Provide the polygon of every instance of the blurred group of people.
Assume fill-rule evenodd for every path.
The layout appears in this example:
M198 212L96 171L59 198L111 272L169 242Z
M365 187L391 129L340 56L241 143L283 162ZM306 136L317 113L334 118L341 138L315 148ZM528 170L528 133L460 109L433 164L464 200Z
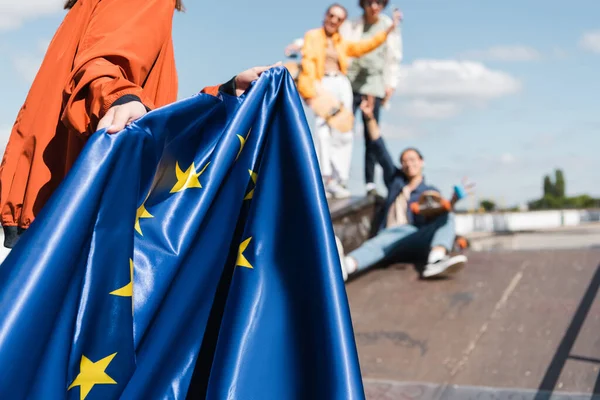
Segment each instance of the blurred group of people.
M54 37L13 127L0 168L0 204L6 247L12 248L27 229L71 168L91 134L99 130L115 133L153 109L174 102L177 97L177 80L172 35L173 12L183 10L182 1L98 0L67 0L64 7L69 11ZM297 79L298 91L306 103L318 115L314 135L324 186L329 197L340 198L349 196L348 184L353 138L354 115L360 110L365 130L365 148L364 169L366 193L375 194L375 163L381 164L388 192L384 207L376 222L379 233L346 257L340 246L340 258L345 276L370 266L417 251L424 260L423 277L434 276L441 272L458 269L467 259L451 255L454 238L454 220L451 212L432 220L426 220L412 212L409 204L417 201L426 190L437 190L426 184L422 174L423 158L418 149L410 148L400 154L400 169L394 165L379 130L380 109L388 103L397 88L403 43L398 29L403 14L395 9L390 17L383 15L389 0L359 0L362 16L350 19L346 8L336 3L328 7L321 27L307 32L303 39L296 40L285 50L288 55L300 53L302 58ZM224 84L205 88L202 92L217 96L221 93L237 96L243 94L260 75L271 66L245 70ZM466 187L456 188L452 206L462 197Z
M350 171L354 129L341 131L332 119L344 117L343 110L352 110L347 114L354 124L354 115L360 110L364 129L365 146L364 165L365 191L367 195L377 195L375 183L375 165L379 164L383 171L383 179L387 187L387 196L374 221L377 234L346 256L341 241L336 237L344 279L357 272L382 263L413 262L422 278L430 278L457 272L466 264L468 258L460 251L456 253L456 233L453 210L456 203L467 194L473 185L465 181L455 187L450 203L451 209L432 218L426 218L412 211L410 204L419 202L423 195L430 192L440 193L438 189L426 183L423 174L423 156L417 148L409 147L400 154L400 168L396 167L380 131L380 110L388 104L398 85L400 64L402 59L402 39L399 27L404 15L394 8L391 18L383 13L388 5L388 0L358 0L363 15L354 19L348 17L348 10L337 2L327 8L321 27L308 31L303 38L294 40L285 50L288 57L301 56L296 80L300 95L308 107L316 113L313 136L327 198L345 198L351 195L347 187ZM326 96L335 99L337 103L327 103ZM323 113L323 106L330 107Z
M296 39L286 49L286 55L291 56L300 53L302 57L300 71L297 79L299 92L309 107L321 89L335 95L344 108L352 110L352 114L356 114L363 99L371 96L374 100L374 117L379 122L380 108L389 102L397 87L399 76L399 65L402 59L402 41L398 27L402 19L402 13L398 10L394 10L392 18L382 13L388 4L388 0L360 0L359 5L364 13L360 17L353 19L349 18L347 9L339 4L333 4L327 8L322 27L308 31L302 39ZM354 136L352 131L341 132L329 126L324 118L316 117L315 142L327 195L340 199L351 195L346 185L349 179L352 148ZM365 187L367 193L375 194L375 159L371 147L367 145L365 149L364 165ZM369 133L365 128L365 144L369 143L368 137Z

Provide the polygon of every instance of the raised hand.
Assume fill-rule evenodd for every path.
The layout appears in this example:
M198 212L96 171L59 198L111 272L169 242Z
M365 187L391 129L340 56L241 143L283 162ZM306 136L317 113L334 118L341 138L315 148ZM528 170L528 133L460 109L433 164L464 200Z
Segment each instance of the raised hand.
M264 66L254 67L244 71L237 75L235 79L236 89L236 95L239 96L242 94L250 87L251 83L259 78L261 74L269 69L282 65L279 61L278 63L268 66Z

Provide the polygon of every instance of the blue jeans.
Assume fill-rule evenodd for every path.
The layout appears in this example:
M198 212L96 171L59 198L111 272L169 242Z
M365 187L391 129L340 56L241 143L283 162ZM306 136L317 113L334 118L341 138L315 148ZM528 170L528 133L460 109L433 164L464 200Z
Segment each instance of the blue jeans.
M444 247L449 252L453 247L455 236L455 223L454 214L450 213L439 217L430 223L419 228L409 224L389 228L384 230L347 255L356 260L358 270L363 270L384 261L393 262L411 262L418 263L426 261L431 248L438 246Z

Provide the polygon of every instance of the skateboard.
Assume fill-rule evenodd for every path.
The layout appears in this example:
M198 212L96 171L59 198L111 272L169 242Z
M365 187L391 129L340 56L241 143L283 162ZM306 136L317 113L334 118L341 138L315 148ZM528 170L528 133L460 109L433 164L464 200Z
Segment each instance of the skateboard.
M421 215L427 218L436 216L451 211L452 207L450 201L443 198L439 192L435 191L424 191L421 195L418 201L411 203L410 206L411 211L416 215Z
M470 241L465 237L460 235L456 235L454 243L453 250L454 253L462 253L466 250L470 248Z
M351 111L344 107L342 103L330 93L322 89L317 89L317 94L311 101L311 108L317 116L323 118L330 127L342 133L350 132L353 128L354 124L354 116Z
M354 116L351 110L349 110L336 98L330 93L323 89L318 87L316 96L312 99L310 107L316 115L324 119L331 128L343 133L350 132L354 126ZM300 72L300 64L296 62L291 61L284 64L284 67L287 68L296 83Z

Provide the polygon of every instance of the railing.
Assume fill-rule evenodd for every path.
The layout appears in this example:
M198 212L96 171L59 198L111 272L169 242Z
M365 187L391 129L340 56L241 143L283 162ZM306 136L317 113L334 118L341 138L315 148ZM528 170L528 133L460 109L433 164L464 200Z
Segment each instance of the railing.
M586 209L574 210L559 210L516 212L497 212L477 214L460 214L456 215L456 225L457 233L465 235L470 233L479 232L513 232L552 229L569 226L576 226L592 222L596 222L600 221L600 209Z

